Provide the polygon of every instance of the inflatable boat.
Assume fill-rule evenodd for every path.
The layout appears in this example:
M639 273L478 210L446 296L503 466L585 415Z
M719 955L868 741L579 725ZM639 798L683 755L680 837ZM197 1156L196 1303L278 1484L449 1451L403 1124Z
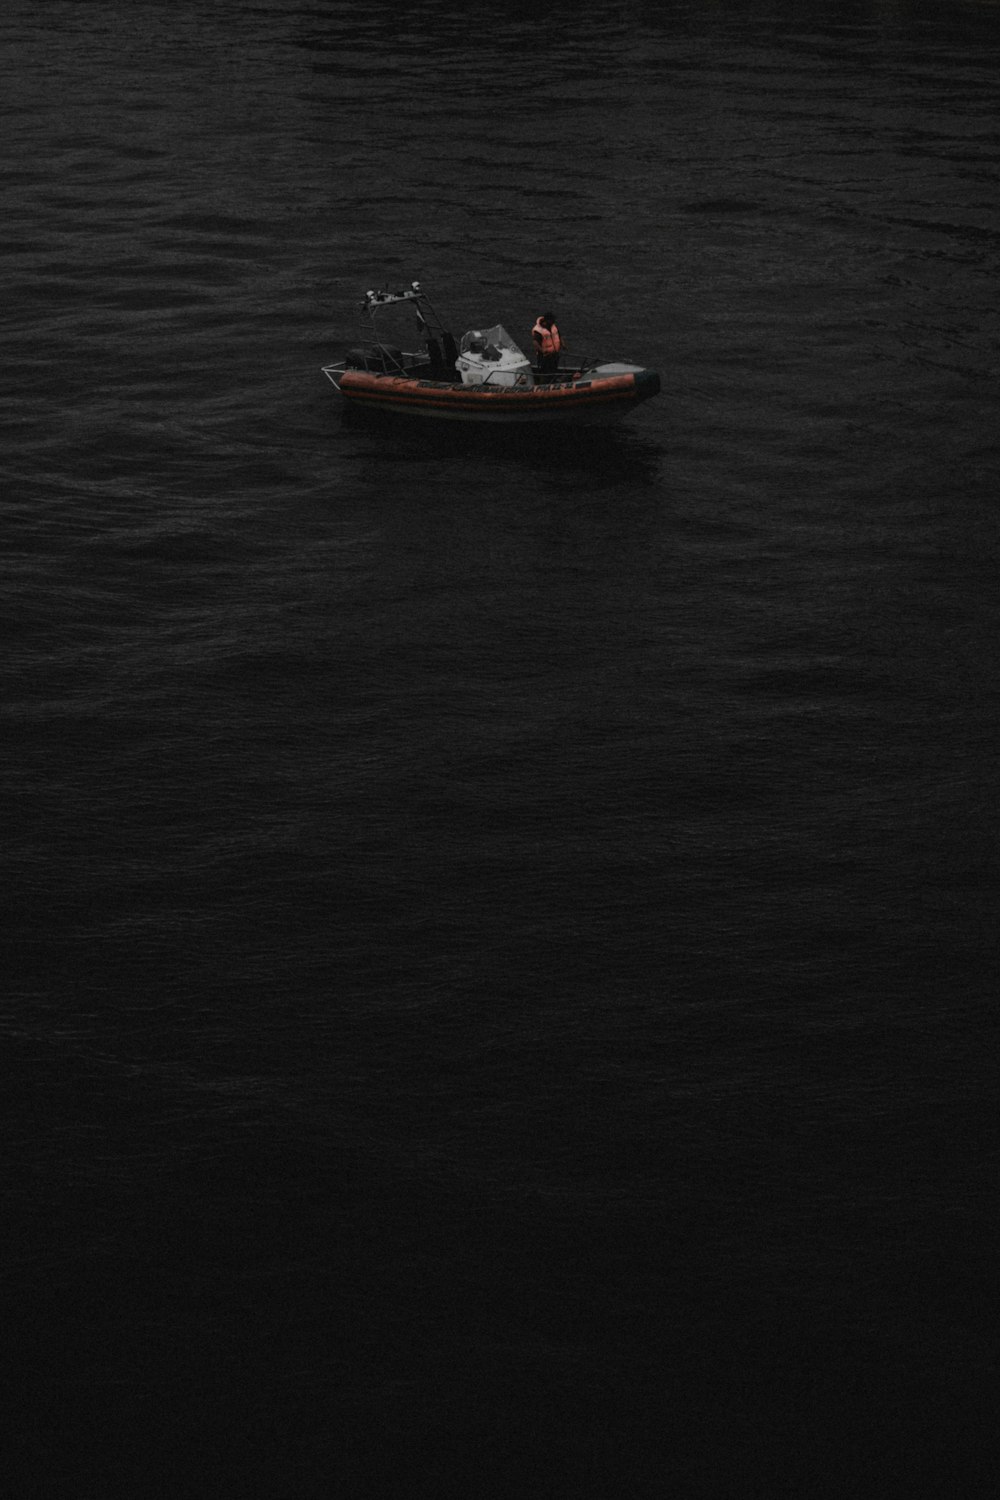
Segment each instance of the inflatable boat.
M530 361L502 326L468 330L457 345L416 281L404 292L367 291L362 307L362 340L341 362L321 368L347 405L355 409L460 421L502 424L563 424L604 425L615 421L661 390L657 371L631 363L578 360L562 352L557 370L539 374ZM415 312L422 349L407 352L382 340L378 316L390 307L398 312L405 303Z

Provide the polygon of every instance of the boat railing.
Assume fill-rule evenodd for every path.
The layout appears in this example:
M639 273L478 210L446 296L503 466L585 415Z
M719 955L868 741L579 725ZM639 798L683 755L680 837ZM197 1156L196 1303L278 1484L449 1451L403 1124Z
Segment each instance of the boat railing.
M590 369L594 368L599 361L590 356L578 356L564 349L559 352L559 362L556 369L553 373L563 375L570 371L583 373Z

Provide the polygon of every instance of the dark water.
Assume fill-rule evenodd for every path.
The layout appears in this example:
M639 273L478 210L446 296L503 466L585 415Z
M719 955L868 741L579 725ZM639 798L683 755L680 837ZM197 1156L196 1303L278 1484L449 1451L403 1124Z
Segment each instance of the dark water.
M953 1465L985 1477L994 1372L995 1079L987 1038L996 996L997 446L1000 10L989 3L492 5L11 3L3 14L4 806L7 1333L25 1493L266 1495L875 1494L953 1492ZM342 424L318 367L350 340L361 290L416 275L462 328L500 318L520 339L550 303L572 347L658 366L665 394L598 444L490 441Z

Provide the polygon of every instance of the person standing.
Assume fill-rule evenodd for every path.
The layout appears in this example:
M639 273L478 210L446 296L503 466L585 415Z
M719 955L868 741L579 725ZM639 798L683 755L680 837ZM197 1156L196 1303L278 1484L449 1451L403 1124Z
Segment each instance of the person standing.
M532 337L536 354L536 370L538 374L552 373L558 370L561 339L558 327L551 312L546 312L537 318L532 331Z

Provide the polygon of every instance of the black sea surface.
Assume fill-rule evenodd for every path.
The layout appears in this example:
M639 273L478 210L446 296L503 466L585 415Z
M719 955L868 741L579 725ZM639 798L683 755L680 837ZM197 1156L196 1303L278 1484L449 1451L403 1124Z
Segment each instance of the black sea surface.
M441 4L8 0L0 22L3 321L2 426L5 1285L18 1494L571 1496L992 1494L996 1194L997 774L1000 7L968 1ZM596 443L344 424L319 369L351 341L361 292L420 277L456 330L501 320L523 344L537 313L552 304L570 348L657 366L664 394Z

